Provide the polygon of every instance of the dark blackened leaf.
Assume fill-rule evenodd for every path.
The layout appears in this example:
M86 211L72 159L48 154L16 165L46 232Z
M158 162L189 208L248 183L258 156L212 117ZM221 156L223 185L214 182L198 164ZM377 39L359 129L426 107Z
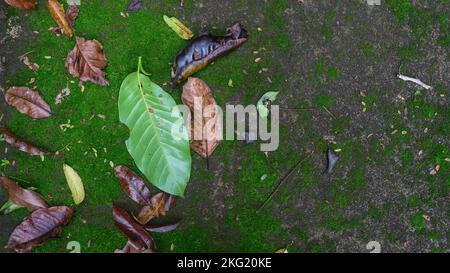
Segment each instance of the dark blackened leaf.
M119 181L122 188L127 195L134 201L143 206L151 206L152 198L150 191L143 179L128 168L122 165L120 165L115 168L115 176Z
M142 1L140 0L133 0L129 3L127 11L130 12L134 12L140 10L142 7Z
M131 218L131 216L123 209L113 204L113 219L117 227L127 236L129 240L129 244L135 249L139 250L139 252L149 251L152 252L156 252L156 245L153 238L150 235L141 225ZM125 246L124 250L127 248Z
M154 224L150 223L145 226L145 229L150 232L161 232L159 233L169 232L175 230L179 225L181 221L178 221L178 222L170 224Z
M23 222L17 226L10 236L7 248L15 249L18 252L29 252L34 247L40 245L49 239L59 236L62 228L63 227L70 223L70 221L73 215L73 209L65 206L56 206L58 207L44 208L36 210L29 216L25 218Z
M0 127L0 131L3 135L6 142L12 146L19 149L21 151L28 153L32 155L44 156L48 154L48 152L46 152L20 139L19 139L7 129L4 127Z
M326 173L328 174L332 173L333 170L336 164L339 159L339 157L332 149L328 149L327 152L327 164Z
M32 212L40 208L46 208L49 206L42 197L37 193L31 190L25 189L21 187L16 183L10 179L4 177L0 177L0 185L3 186L7 193L11 202L18 206L27 208L31 212Z

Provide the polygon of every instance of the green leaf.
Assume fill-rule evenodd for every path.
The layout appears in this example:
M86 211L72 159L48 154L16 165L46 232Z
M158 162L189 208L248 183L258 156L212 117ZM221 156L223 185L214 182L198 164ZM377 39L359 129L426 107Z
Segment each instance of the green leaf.
M160 87L154 83L146 76L140 73L142 66L139 61L138 71L127 76L121 85L118 104L120 121L128 126L130 132L130 136L126 143L127 148L139 169L151 183L163 191L173 195L183 196L185 188L190 177L191 159L188 135L185 127L183 118L173 98Z
M264 102L268 100L271 102L274 102L279 92L267 92L261 97L257 103L257 107L259 114L261 118L266 118L268 115L269 111Z
M163 18L166 23L177 35L183 39L188 40L192 39L193 35L192 31L188 28L181 22L176 18L174 17L169 17L165 15L164 14Z
M10 200L8 200L0 209L0 213L6 214L5 215L10 213L18 209L22 208L24 207L15 204Z

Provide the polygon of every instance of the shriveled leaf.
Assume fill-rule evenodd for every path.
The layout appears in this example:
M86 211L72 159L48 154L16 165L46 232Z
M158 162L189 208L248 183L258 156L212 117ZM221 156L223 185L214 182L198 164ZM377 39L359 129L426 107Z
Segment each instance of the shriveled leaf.
M142 1L140 0L131 0L128 6L127 11L130 12L134 12L140 10L142 7Z
M115 168L115 176L119 181L122 188L127 195L134 201L139 204L143 206L151 206L152 198L150 191L143 179L128 168L122 165L120 165Z
M21 151L28 153L32 155L43 156L47 155L48 153L18 138L6 128L4 127L0 127L0 131L3 135L5 141L12 146L19 149Z
M270 103L275 101L279 92L268 92L264 94L257 103L257 109L259 114L261 118L265 118L267 117L269 113L269 109L267 107Z
M339 157L332 149L328 149L327 152L327 164L326 173L328 174L332 173L333 170L339 159Z
M96 40L86 40L80 37L76 37L76 44L73 50L68 53L65 65L71 75L79 77L81 82L89 81L102 86L106 86L110 84L106 79L103 70L107 64L107 59L103 51L103 46Z
M183 87L182 100L185 105L189 107L191 114L191 137L190 143L193 150L204 158L211 156L216 147L219 145L222 133L222 129L216 103L210 89L205 82L197 78L190 77Z
M23 56L19 56L19 59L31 70L35 72L37 72L39 70L40 66L36 63L32 62L28 56L26 55L21 55Z
M150 224L145 225L145 229L150 232L155 232L162 233L169 232L174 230L178 227L181 222L182 221L177 221L179 222L168 224L154 224L148 223Z
M164 14L163 18L166 23L177 35L183 39L188 40L192 39L193 35L192 31L188 28L181 22L176 18L174 17L169 17L165 15Z
M80 11L80 10L77 6L73 5L69 5L69 6L66 11L67 21L68 19L69 24L73 27L76 20Z
M73 32L71 25L68 20L65 12L61 4L58 0L48 0L47 3L47 7L50 12L50 13L55 21L61 29L63 33L70 37L72 37L74 33Z
M158 193L158 194L152 197L150 206L144 206L139 213L138 217L137 218L138 222L144 225L148 223L152 218L158 217L162 215L165 215L166 211L165 209L166 195L165 193Z
M130 136L126 143L127 148L139 169L151 183L163 191L175 195L182 196L190 176L191 164L191 158L187 133L183 119L174 99L146 76L141 74L140 70L126 77L121 86L118 105L120 121L128 126L130 130Z
M148 251L152 252L156 252L156 245L153 238L150 235L141 225L131 218L131 216L123 209L113 204L113 219L117 227L127 236L129 240L127 244L140 252Z
M36 0L5 0L5 2L9 5L19 9L36 9L37 5L37 4Z
M65 206L56 206L58 207L42 208L36 210L29 216L25 218L23 222L16 227L10 236L7 248L15 249L18 252L29 252L34 247L40 245L51 238L58 237L60 234L62 227L66 226L70 222L73 215L73 209Z
M44 100L37 91L34 91L27 87L11 87L6 91L5 95L5 99L8 104L16 108L20 113L25 114L35 119L39 119L46 118L51 116L51 111L50 107Z
M19 186L17 183L10 179L5 177L0 177L0 184L6 191L8 195L11 202L20 207L25 207L31 212L32 212L40 208L47 208L48 205L41 195L31 190L25 189Z
M85 196L84 187L81 179L77 172L71 167L69 165L65 164L63 166L63 170L70 190L72 194L73 199L76 205L80 204L84 200Z

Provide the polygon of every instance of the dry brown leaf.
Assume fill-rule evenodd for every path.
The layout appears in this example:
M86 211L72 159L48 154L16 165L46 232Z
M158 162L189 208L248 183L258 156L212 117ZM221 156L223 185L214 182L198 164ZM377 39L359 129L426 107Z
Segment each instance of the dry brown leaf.
M139 213L138 217L137 218L138 222L142 224L143 225L147 224L151 219L156 218L160 216L164 216L166 212L165 206L166 200L166 194L164 193L159 193L152 197L151 201L152 205L150 206L144 206Z
M76 44L73 50L69 52L65 65L71 75L79 77L81 82L89 81L102 86L106 86L110 84L106 79L103 70L107 64L107 59L103 51L103 46L96 40L86 40L81 37L76 37Z
M47 7L51 14L53 18L61 29L63 33L70 37L72 37L74 33L70 23L69 22L65 12L62 6L58 0L48 0L47 3Z
M210 89L203 81L197 78L190 77L187 82L183 87L182 100L185 105L188 106L191 111L191 146L194 151L205 158L211 156L215 148L219 145L222 132L222 128L220 122L219 114L217 110L217 106Z
M5 0L5 2L9 5L19 9L36 9L37 5L37 4L36 0Z
M34 91L27 87L11 87L6 91L5 95L5 99L8 104L16 108L20 113L25 114L35 119L39 119L46 118L51 116L51 110L49 105L45 102L37 91Z

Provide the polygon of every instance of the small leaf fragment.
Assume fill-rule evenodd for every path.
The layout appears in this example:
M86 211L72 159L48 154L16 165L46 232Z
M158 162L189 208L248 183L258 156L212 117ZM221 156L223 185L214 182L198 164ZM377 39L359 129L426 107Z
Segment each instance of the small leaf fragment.
M328 174L332 173L333 170L336 164L339 159L339 157L332 149L328 149L327 152L327 164L326 173Z
M165 15L164 14L163 18L166 23L177 35L183 39L188 40L192 39L193 35L192 31L188 28L181 22L176 18L174 17L169 17Z
M279 92L268 92L264 94L257 103L257 109L259 114L261 118L265 118L268 116L269 112L268 106L270 103L275 101Z
M85 196L84 187L81 179L77 172L71 167L69 165L65 164L63 166L63 170L70 190L72 194L73 199L76 205L80 204L84 200Z

